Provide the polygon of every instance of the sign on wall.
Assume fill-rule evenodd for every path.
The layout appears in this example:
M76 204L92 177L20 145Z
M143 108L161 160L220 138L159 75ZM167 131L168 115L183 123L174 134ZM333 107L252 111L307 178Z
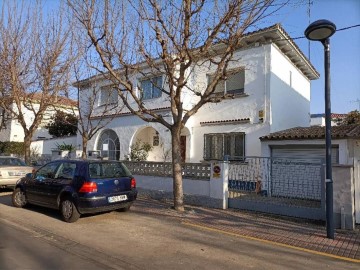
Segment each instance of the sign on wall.
M109 144L103 144L103 151L108 151L108 147L109 149L108 145Z
M221 169L220 165L216 164L214 164L213 169L213 178L220 178L221 170Z

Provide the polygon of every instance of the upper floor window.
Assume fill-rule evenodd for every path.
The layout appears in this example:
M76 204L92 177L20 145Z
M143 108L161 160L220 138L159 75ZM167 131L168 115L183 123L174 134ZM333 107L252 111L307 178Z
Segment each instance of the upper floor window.
M219 81L215 89L214 93L235 94L243 94L244 92L245 78L245 70L238 70L236 71L229 71L229 73L226 80L223 80ZM212 78L210 75L209 79L211 80Z
M118 100L118 94L117 89L114 88L110 86L105 86L107 87L102 87L100 90L100 95L99 106L102 106L112 104L117 104Z
M140 90L142 95L142 99L145 100L150 99L157 98L161 96L162 80L162 76L156 76L158 77L154 77L144 80L143 79L140 83Z
M204 134L204 160L223 160L226 154L229 156L229 160L242 160L245 155L245 133L240 132L236 133L226 133Z

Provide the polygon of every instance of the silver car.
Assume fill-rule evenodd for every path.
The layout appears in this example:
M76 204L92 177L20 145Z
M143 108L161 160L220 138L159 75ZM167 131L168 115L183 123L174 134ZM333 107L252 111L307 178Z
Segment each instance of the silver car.
M0 156L0 188L10 188L14 187L18 179L22 178L23 177L28 173L32 173L33 171L33 167L29 166L28 166L20 159L15 157L5 156Z

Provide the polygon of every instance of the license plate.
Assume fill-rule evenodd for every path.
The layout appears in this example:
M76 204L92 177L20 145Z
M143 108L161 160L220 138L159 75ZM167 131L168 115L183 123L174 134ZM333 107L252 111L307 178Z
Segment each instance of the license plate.
M9 176L22 176L26 174L25 172L8 172Z
M108 202L111 203L122 201L128 200L127 199L127 195L120 195L116 196L108 197Z

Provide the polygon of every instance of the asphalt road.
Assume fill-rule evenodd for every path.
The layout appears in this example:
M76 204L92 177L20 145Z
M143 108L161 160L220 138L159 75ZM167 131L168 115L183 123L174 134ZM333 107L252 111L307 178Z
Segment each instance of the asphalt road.
M144 211L141 203L135 204L131 211L125 213L115 212L83 217L77 222L69 225L61 220L59 214L55 211L37 207L31 207L27 209L18 209L11 206L10 193L0 193L0 237L6 236L6 242L1 241L1 255L7 263L15 262L11 255L15 249L16 258L26 258L30 261L28 269L55 269L66 268L60 263L69 263L71 267L66 269L99 269L103 267L109 269L256 269L359 269L359 264L353 263L261 242L222 234L191 227L181 222L181 218L177 219L170 219L160 213L151 213ZM28 247L23 248L24 242L39 242L37 247L32 249ZM90 263L91 267L71 265L75 261L80 262L79 257L84 259L81 263ZM50 247L54 248L54 252L60 249L59 255L54 257ZM68 258L66 262L62 259L64 256ZM43 251L48 249L49 253ZM18 232L17 236L12 235Z
M75 254L70 253L56 245L48 241L44 241L44 236L34 231L29 230L19 229L13 224L0 221L0 269L4 270L23 269L95 269L108 269L108 267L88 258L84 258Z

